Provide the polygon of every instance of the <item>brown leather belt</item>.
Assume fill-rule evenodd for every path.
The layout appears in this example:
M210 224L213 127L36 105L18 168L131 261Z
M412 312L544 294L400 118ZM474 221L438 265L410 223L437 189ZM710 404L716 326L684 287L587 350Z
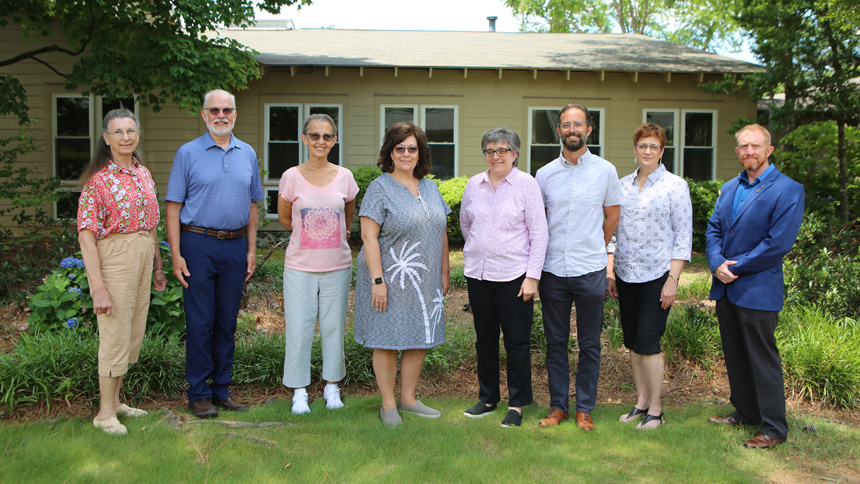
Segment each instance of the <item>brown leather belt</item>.
M181 224L181 230L213 237L220 239L227 239L227 240L244 237L245 235L245 229L243 228L236 231L223 231Z

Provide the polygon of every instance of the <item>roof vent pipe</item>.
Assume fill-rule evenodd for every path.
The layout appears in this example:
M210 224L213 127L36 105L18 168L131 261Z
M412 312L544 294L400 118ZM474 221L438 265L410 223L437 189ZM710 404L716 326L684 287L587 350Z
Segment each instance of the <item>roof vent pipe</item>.
M499 18L496 16L488 16L487 19L489 22L489 32L495 32L496 30L496 20Z

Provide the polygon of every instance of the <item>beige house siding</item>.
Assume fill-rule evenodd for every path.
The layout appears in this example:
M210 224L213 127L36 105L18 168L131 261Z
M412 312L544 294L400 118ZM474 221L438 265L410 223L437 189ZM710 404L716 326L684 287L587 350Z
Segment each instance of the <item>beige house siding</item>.
M254 147L260 159L266 160L267 104L334 105L341 106L340 147L342 164L347 167L376 163L383 128L382 105L442 106L455 108L456 175L472 176L486 166L480 150L480 139L486 130L503 124L519 133L521 141L520 169L529 169L530 111L535 108L557 109L572 101L600 110L602 131L602 155L614 164L622 177L634 169L631 135L647 109L676 110L681 118L683 110L712 111L716 120L714 145L716 160L713 176L726 179L739 173L733 138L727 131L736 118L755 118L757 108L742 94L728 96L705 93L697 87L701 80L717 80L720 74L622 72L557 69L408 67L364 66L289 66L263 65L263 78L252 83L248 90L236 93L238 117L234 134ZM56 95L66 95L61 78L34 61L25 61L0 69L0 74L17 75L26 86L33 123L28 129L40 148L18 161L44 175L54 175L53 104ZM199 115L168 105L158 112L146 108L138 110L142 125L141 148L163 199L175 151L186 142L201 135L206 129ZM9 26L0 33L0 56L7 57L43 43L21 40L20 30ZM0 118L0 136L14 135L18 128L13 117ZM93 144L101 128L97 109L93 109L91 132ZM277 178L266 180L266 189L277 189ZM71 66L59 56L56 60L64 69ZM73 188L76 182L70 181L66 186Z

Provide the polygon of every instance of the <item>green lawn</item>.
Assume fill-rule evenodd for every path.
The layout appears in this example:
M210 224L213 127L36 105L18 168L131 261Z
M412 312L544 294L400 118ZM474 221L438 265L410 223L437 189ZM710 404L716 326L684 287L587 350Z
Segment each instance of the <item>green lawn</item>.
M822 477L850 482L859 476L860 429L819 420L790 418L791 434L789 442L769 451L743 449L741 444L751 433L746 429L721 428L707 421L707 415L728 413L729 408L706 404L666 409L667 424L657 431L641 432L617 421L620 407L599 406L594 413L597 430L586 435L569 422L550 430L535 426L547 409L534 405L525 408L523 428L506 430L499 426L505 408L483 419L466 419L461 412L475 402L458 399L425 400L444 411L437 421L404 415L404 424L397 429L384 428L378 418L379 398L347 398L347 409L327 412L321 399L313 400L311 415L291 416L288 401L283 400L240 414L223 415L218 419L237 418L249 422L289 422L290 426L232 429L214 425L184 425L182 431L174 430L158 411L143 419L124 419L131 434L123 438L101 435L86 419L0 425L1 482L57 483L304 482L500 482L525 483L600 482L707 483L801 482ZM800 431L803 426L815 423L816 432Z

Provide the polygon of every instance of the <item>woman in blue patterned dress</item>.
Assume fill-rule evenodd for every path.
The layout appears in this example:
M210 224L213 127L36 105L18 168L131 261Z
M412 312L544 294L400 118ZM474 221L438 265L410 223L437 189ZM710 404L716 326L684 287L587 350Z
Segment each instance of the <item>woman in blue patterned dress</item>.
M683 179L667 171L661 160L667 139L665 132L660 126L648 123L637 127L633 137L634 151L639 168L632 174L621 179L623 195L619 225L608 247L607 292L613 299L618 299L624 344L628 348L637 392L637 403L628 413L619 417L622 422L635 421L644 416L636 429L654 429L663 424L663 414L660 400L664 371L660 340L665 330L668 313L676 297L679 279L685 263L690 260L692 240L692 210L688 185Z
M430 155L426 133L412 123L396 123L385 133L378 163L383 174L370 184L360 207L360 218L363 247L358 256L355 298L355 341L373 350L373 366L382 399L380 417L387 426L397 426L402 422L398 410L429 418L438 418L441 413L416 400L415 393L427 349L443 344L445 340L444 297L449 289L449 267L446 222L450 210L434 182L424 177L430 172ZM400 400L394 399L399 351L403 351L400 359L401 391Z

